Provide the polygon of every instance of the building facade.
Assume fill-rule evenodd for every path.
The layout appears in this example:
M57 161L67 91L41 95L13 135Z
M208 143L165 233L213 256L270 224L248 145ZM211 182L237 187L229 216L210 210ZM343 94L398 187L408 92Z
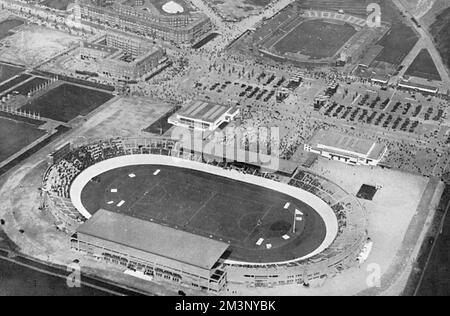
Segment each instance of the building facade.
M149 75L159 67L167 58L165 52L162 48L155 45L150 45L140 39L117 32L109 32L98 38L94 43L82 42L80 46L80 59L85 62L89 62L89 71L97 73L100 75L125 80L136 80L143 79Z
M360 165L375 166L379 164L387 152L387 148L383 145L371 141L337 133L322 130L317 133L309 142L304 145L304 150L308 152L312 152L320 155L326 158L343 162L352 165Z
M82 21L86 21L104 26L123 29L128 32L160 39L180 44L196 42L209 33L212 29L212 24L209 18L204 14L195 12L167 15L148 10L144 10L140 7L142 0L133 1L107 0L79 0L76 6L78 6Z
M169 123L177 126L199 131L215 131L221 124L231 122L239 113L239 109L233 106L226 106L218 104L214 104L206 101L194 100L187 104L178 112L171 116L168 120Z
M77 229L71 240L71 248L84 253L106 263L122 266L124 273L140 277L147 280L164 281L175 285L180 285L217 294L225 288L227 281L227 275L223 266L220 262L220 258L229 247L227 243L214 240L132 217L104 210L98 210L93 216Z

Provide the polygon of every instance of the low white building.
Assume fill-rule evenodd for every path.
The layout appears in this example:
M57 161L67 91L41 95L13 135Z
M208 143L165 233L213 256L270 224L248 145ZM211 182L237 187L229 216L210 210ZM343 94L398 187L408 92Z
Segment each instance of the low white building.
M334 160L341 161L353 165L368 165L377 166L387 152L387 147L372 141L333 132L321 130L306 144L303 146L305 151L319 154L324 157Z
M170 117L169 116L168 122L173 125L200 131L215 131L221 124L231 122L239 112L239 109L233 106L226 106L198 100L193 100L187 104L179 111Z

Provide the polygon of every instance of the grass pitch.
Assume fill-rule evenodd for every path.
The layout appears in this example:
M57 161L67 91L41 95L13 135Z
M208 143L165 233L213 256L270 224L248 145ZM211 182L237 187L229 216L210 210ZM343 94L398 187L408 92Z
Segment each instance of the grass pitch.
M426 79L440 81L441 79L439 72L436 67L434 63L430 54L427 49L422 49L413 62L407 70L405 74L410 76L414 76Z
M94 213L101 208L125 214L146 220L153 221L204 236L229 242L231 247L231 259L252 262L269 262L289 260L304 256L318 247L325 237L326 231L325 224L317 212L306 204L287 195L261 187L193 170L169 166L147 165L120 168L106 172L87 184L81 195L83 204L89 212ZM304 213L304 221L298 221L296 234L291 234L295 207ZM260 246L255 244L260 238L264 238L264 243ZM292 203L288 210L284 209L286 202ZM283 239L283 235L291 235L287 241ZM267 243L272 244L272 249L265 248ZM155 176L154 172L159 168L160 172ZM130 173L136 177L129 177Z
M299 53L303 55L309 56L314 59L328 58L334 56L337 52L357 31L349 24L340 24L322 20L307 20L297 26L293 29L284 37L274 45L275 50L283 54L288 52L296 54Z
M10 19L0 22L0 40L10 35L10 30L11 30L25 23L21 20L15 19Z
M6 64L0 64L0 83L5 81L22 72L23 70L22 68L18 67L11 66Z
M41 137L47 132L39 129L32 125L0 117L0 162L11 156Z
M86 115L93 110L104 103L113 98L113 95L101 91L89 89L82 87L69 84L64 84L52 90L35 100L20 109L38 113L43 117L49 118L57 121L68 122L80 115Z

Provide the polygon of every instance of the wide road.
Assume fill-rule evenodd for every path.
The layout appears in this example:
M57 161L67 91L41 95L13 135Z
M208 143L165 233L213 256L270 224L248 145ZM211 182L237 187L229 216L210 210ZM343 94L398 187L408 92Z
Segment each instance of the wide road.
M401 74L402 75L410 65L413 61L419 51L424 48L428 49L442 79L442 86L444 89L450 87L450 76L448 70L445 65L439 53L434 44L432 35L423 27L419 27L415 24L409 21L410 25L412 25L419 34L420 38L416 45L410 53L403 62L405 66ZM408 10L400 0L393 0L394 3L399 9L402 12L410 19L414 17L413 13Z

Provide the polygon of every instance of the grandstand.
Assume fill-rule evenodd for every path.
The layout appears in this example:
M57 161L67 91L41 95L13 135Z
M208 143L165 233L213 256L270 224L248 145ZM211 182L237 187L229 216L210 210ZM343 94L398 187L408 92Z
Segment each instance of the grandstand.
M367 52L369 48L389 30L391 26L384 21L381 28L371 28L366 26L366 19L341 10L329 11L333 8L324 8L323 10L301 9L295 6L289 6L260 26L255 32L253 37L255 48L263 54L273 58L291 61L295 63L323 65L332 64L338 60L347 63L353 63L362 58ZM338 36L330 36L330 29L340 35ZM328 26L320 21L333 24L335 28ZM302 42L300 47L297 42Z
M260 184L259 179L269 182L271 187L292 188L293 192L314 196L330 209L337 221L336 233L327 247L312 255L292 260L278 261L248 262L244 260L224 260L227 283L244 284L250 287L268 287L290 284L322 284L325 280L350 267L358 265L357 259L367 242L367 216L364 209L354 196L350 195L337 185L319 176L298 168L294 176L283 179L274 174L261 172L257 167L218 159L206 159L200 154L184 150L176 140L162 138L145 139L141 138L115 139L94 141L74 146L71 152L53 163L46 172L42 186L44 195L43 206L53 214L63 214L56 217L60 222L70 218L70 223L66 227L69 234L76 232L81 223L89 217L81 213L79 207L74 205L75 197L71 195L71 186L81 173L89 167L120 157L126 158L131 155L150 155L148 158L170 156L172 163L180 164L185 160L186 166L201 164L206 165L202 169L212 169L225 176L231 177L228 170L233 170L232 176L238 179L251 179ZM270 257L270 250L266 250ZM95 177L90 181L96 181Z

